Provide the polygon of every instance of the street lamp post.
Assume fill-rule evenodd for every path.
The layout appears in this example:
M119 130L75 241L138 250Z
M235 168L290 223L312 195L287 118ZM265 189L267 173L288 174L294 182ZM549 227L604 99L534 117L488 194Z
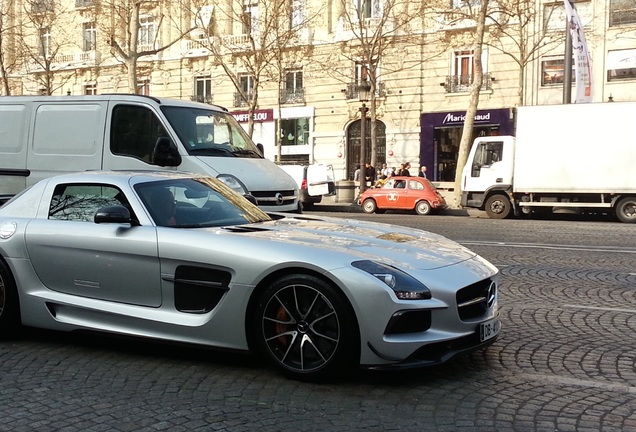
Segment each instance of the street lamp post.
M359 99L362 104L359 110L360 112L360 158L359 187L359 193L362 194L366 188L366 175L365 162L366 157L365 153L366 135L365 125L366 123L366 114L368 110L366 104L369 100L369 96L371 87L365 79L358 86L358 91Z

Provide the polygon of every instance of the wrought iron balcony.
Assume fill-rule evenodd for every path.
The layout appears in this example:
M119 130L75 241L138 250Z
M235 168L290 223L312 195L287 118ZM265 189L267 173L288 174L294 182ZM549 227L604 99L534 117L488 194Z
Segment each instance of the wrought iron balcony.
M212 104L213 102L213 97L210 93L205 95L193 95L190 97L191 101L199 102L201 103Z
M299 104L305 102L305 88L293 88L291 89L280 89L279 97L281 104Z
M444 87L447 93L457 93L468 92L471 84L473 81L474 75L451 75L446 77L445 82L440 83L440 86ZM482 84L481 90L492 90L492 83L496 79L489 73L483 73Z
M358 100L359 96L359 88L358 88L360 84L356 82L351 82L353 83L349 83L345 89L342 89L342 92L345 93L345 98L348 100L354 100L352 99ZM376 97L385 97L386 93L385 82L380 82L376 84L375 93Z
M234 96L234 107L240 107L247 106L248 104L242 97L240 93L235 91ZM250 92L249 92L245 94L248 100L252 100L253 96L254 95Z

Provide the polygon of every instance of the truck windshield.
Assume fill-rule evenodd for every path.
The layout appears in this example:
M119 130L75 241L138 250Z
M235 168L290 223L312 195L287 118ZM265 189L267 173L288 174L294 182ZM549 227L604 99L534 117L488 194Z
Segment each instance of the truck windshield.
M236 121L230 113L218 111L186 107L162 106L162 110L184 146L190 155L205 155L210 156L233 157L262 158L261 154L240 125Z

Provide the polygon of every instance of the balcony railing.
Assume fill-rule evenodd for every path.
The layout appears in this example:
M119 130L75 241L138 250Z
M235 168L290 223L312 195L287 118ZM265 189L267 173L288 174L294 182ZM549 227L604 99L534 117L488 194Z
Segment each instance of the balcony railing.
M450 75L452 76L447 76L445 82L439 84L444 87L447 93L457 93L468 92L471 84L473 80L474 75ZM490 73L483 73L482 84L481 90L492 90L492 83L494 80Z
M297 104L305 102L305 88L293 88L291 89L280 89L279 95L281 104Z
M342 90L347 100L353 100L353 99L357 100L359 97L359 92L358 88L360 83L353 82L348 84L346 88ZM380 82L376 84L375 93L376 97L385 97L386 95L385 82Z
M50 66L51 70L64 70L95 66L101 62L101 53L95 50L93 51L77 52L73 53L65 52L57 52L54 57L50 59ZM30 69L33 71L40 71L44 69L44 62L32 61L34 62L30 62Z
M191 99L191 101L203 103L212 104L213 102L213 97L210 93L205 95L192 95L190 99Z
M240 107L247 106L247 102L242 98L240 93L236 92L234 94L234 107ZM252 100L253 96L254 95L250 92L246 93L246 95L247 99L248 97L248 100Z

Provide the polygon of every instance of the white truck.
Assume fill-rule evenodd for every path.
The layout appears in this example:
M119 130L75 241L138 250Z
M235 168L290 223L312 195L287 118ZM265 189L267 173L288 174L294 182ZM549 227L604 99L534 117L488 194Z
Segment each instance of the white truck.
M257 204L266 211L299 211L298 188L294 180L274 163L263 157L262 149L255 145L226 109L218 106L174 99L125 94L92 96L0 96L0 204L30 185L46 177L72 171L97 170L180 170L217 177L239 193L252 196Z
M325 164L314 163L309 165L293 165L295 164L285 165L281 164L280 167L292 177L297 183L299 190L299 200L304 209L311 209L313 205L321 202L323 196L336 195L333 166Z
M489 217L501 219L513 215L565 210L613 212L621 222L636 223L636 102L597 103L518 107L516 113L516 137L508 136L481 137L475 140L462 173L462 206L483 209Z

